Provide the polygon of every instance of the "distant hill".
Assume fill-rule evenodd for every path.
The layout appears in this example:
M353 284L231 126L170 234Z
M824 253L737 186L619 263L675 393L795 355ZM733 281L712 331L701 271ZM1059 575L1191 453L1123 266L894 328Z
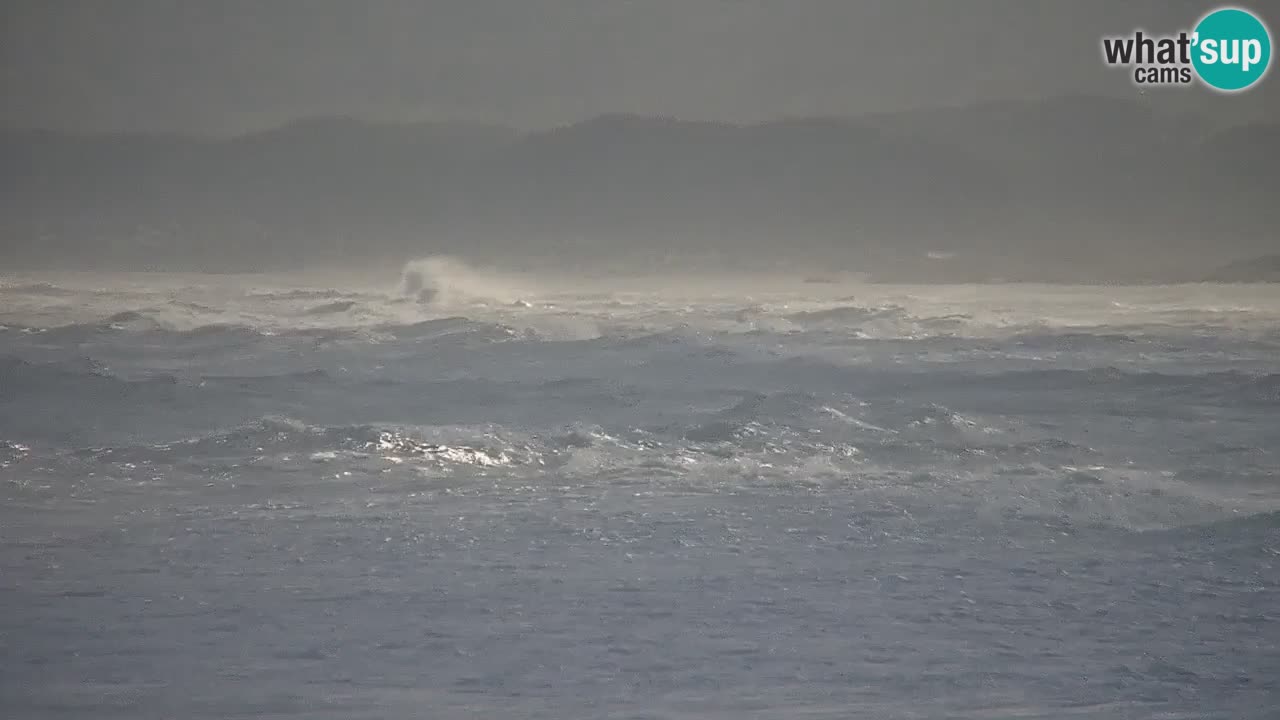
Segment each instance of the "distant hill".
M1280 254L1272 254L1228 263L1205 278L1209 282L1252 283L1257 282L1280 282Z
M0 263L29 265L104 264L115 266L226 270L390 260L429 253L449 253L517 264L637 266L684 257L722 266L787 264L859 272L886 279L1159 280L1274 247L1273 228L1280 226L1280 176L1263 149L1276 146L1280 126L1259 125L1216 132L1197 118L1157 116L1139 103L1073 96L1040 102L1000 103L849 118L797 118L749 126L627 115L607 115L551 130L521 134L505 128L432 124L388 125L347 118L310 118L267 132L217 140L155 135L68 135L37 131L0 133Z

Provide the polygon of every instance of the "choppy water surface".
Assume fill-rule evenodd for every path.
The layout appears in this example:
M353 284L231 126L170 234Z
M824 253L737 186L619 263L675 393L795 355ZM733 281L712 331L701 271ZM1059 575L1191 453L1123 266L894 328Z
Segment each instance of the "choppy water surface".
M877 286L846 283L692 282L664 289L641 283L546 287L429 261L383 283L354 287L302 278L78 275L5 277L0 289L0 708L7 717L1020 718L1274 718L1280 692L1280 288L1263 286L1130 288Z

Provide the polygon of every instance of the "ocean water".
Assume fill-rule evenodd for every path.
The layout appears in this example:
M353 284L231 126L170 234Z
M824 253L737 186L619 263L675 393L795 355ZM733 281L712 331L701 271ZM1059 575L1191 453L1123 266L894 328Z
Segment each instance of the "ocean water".
M883 286L836 278L544 279L498 275L435 258L359 282L311 276L9 275L0 284L0 715L10 718L1276 718L1280 709L1280 287Z

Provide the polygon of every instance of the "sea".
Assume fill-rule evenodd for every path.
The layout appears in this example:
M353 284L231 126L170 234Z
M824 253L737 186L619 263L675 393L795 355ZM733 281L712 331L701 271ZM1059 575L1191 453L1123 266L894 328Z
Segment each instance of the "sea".
M541 718L552 719L1119 718L1258 720L1280 718L1280 285L884 285L853 276L542 274L495 270L429 257L381 274L8 273L0 277L0 716L8 718Z

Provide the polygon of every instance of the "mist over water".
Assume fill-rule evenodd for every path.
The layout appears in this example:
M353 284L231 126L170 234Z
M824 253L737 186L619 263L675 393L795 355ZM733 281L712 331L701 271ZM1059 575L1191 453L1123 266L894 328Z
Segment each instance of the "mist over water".
M939 717L1269 718L1280 698L1280 495L1274 451L1280 444L1280 294L1270 285L1111 286L865 284L847 275L697 274L621 278L505 272L431 256L375 276L50 273L6 275L0 283L0 648L0 703L12 717Z

